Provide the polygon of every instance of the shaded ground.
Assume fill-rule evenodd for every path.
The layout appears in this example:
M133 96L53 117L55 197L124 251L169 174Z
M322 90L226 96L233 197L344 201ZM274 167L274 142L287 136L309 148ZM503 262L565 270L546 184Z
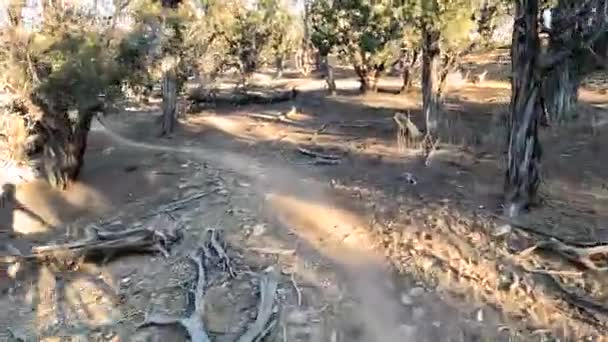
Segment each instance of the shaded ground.
M232 341L255 316L257 273L271 265L282 270L277 303L277 324L267 341L420 341L539 340L548 334L572 340L601 335L602 313L592 318L566 306L548 290L522 279L504 281L524 267L557 269L570 272L557 275L569 289L584 289L585 296L603 301L603 273L584 273L560 260L535 257L521 261L517 252L534 244L534 237L516 230L501 231L497 215L500 211L504 131L500 123L508 102L509 86L500 80L500 54L483 58L493 69L482 84L453 83L447 103L449 114L441 148L427 162L418 151L399 149L392 117L395 111L408 111L419 124L419 93L354 95L355 82L351 79L339 80L340 95L325 99L321 81L293 79L284 81L286 86L296 85L304 92L294 103L208 110L189 114L171 140L153 139L157 111L129 112L119 118L107 118L108 131L100 125L93 132L82 182L66 192L57 192L37 183L17 187L16 199L38 217L13 208L4 211L1 222L10 222L14 231L23 235L10 241L18 248L79 235L81 224L99 216L118 215L125 225L164 202L203 191L210 194L183 210L142 221L149 226L184 225L184 238L169 258L144 256L122 257L102 267L89 264L68 272L48 267L26 271L7 270L2 281L0 336L28 336L35 340L73 336L86 340L139 340L152 333L161 341L184 339L184 333L172 328L134 330L147 311L179 312L185 305L183 285L192 275L182 257L202 242L205 228L221 229L238 274L233 280L222 269L214 269L204 318L215 341ZM599 90L583 90L582 118L575 125L543 131L546 161L543 206L535 210L531 226L578 242L605 240L608 209L607 170L603 167L606 117L600 106L606 99ZM320 165L297 150L301 147L337 157L340 164ZM398 88L398 80L388 80L381 86Z

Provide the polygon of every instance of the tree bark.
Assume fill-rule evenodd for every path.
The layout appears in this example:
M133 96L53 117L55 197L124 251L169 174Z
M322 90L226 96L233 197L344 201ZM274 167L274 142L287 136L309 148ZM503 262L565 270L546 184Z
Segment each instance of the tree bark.
M538 136L538 128L540 116L542 111L540 99L540 86L536 69L536 65L540 50L537 19L539 13L538 0L523 0L516 2L515 18L520 18L514 22L514 26L511 52L512 62L512 95L509 125L509 143L507 167L505 182L505 211L510 216L517 216L535 202L540 180L540 168L541 148Z
M284 69L284 57L282 56L276 56L275 59L276 75L274 76L278 79L282 78L283 73Z
M359 89L362 94L369 92L377 92L378 87L378 83L382 68L382 66L374 65L376 66L370 67L363 65L355 65L354 67L355 71L358 76L360 84L360 88Z
M429 27L425 27L422 32L423 38L423 49L422 56L423 60L422 73L423 112L426 124L426 133L428 136L437 137L440 117L440 100L439 85L440 87L439 77L440 59L439 32Z
M84 156L86 151L88 140L88 133L89 135L92 120L95 114L95 109L80 112L78 119L74 126L70 150L72 151L74 164L70 169L69 180L76 180L80 175L84 162Z
M402 93L407 93L411 90L413 83L412 70L418 59L419 54L418 50L414 50L411 54L407 52L402 63L403 63L402 78L403 82L400 91Z
M167 135L173 132L176 120L177 98L178 87L177 86L177 76L175 70L176 66L174 65L163 71L161 88L162 94L162 128L161 135Z
M567 122L577 117L576 109L578 102L578 92L580 81L576 71L576 67L572 65L573 61L568 58L554 69L545 77L543 87L543 94L549 121L552 122Z
M336 86L334 76L333 69L328 60L328 55L319 55L319 65L320 69L328 87L328 91L330 95L336 95Z
M573 57L569 57L554 67L545 77L543 83L543 95L547 113L546 119L550 122L568 122L576 116L576 107L578 100L578 90L580 83L580 79L577 70L577 62ZM557 35L552 35L550 31L547 53L549 56L557 54L565 48L573 45L573 36L576 29L576 24ZM553 11L557 18L562 18L576 10L577 1L569 0L559 0Z

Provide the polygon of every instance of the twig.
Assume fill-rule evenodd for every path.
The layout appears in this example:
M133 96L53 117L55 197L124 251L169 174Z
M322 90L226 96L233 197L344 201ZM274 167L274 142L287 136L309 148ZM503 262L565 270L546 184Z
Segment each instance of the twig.
M337 160L341 159L339 156L335 155L324 154L307 149L306 148L298 147L298 151L303 154L312 157L319 159L328 160Z
M221 244L217 239L217 230L214 228L207 228L207 234L209 234L210 232L209 243L225 266L229 273L232 278L236 277L236 273L232 267L232 263L230 258Z
M260 253L264 254L285 255L294 255L296 251L293 249L283 249L273 248L257 247L253 247L248 249Z
M295 290L297 295L297 300L298 306L302 306L302 296L301 289L299 288L295 279L295 273L291 273L290 279Z
M266 272L266 275L260 280L260 299L258 307L256 320L243 335L237 339L237 342L252 342L265 331L269 321L273 313L274 300L278 285L278 282L276 272L273 268L269 268Z

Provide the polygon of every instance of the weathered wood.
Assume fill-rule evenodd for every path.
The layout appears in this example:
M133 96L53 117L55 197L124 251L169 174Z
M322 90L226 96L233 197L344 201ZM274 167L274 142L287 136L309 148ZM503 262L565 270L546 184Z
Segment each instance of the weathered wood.
M540 99L540 86L536 68L540 45L538 33L538 20L539 9L537 0L523 0L516 3L516 16L517 20L514 25L513 40L511 51L513 80L512 81L512 96L509 132L509 145L507 167L505 181L506 209L508 216L516 216L526 209L535 201L540 181L540 168L541 148L538 136L538 126L542 111Z
M428 25L424 25L422 33L423 37L422 72L423 114L425 118L426 126L426 134L432 136L437 136L440 118L440 103L439 90L440 82L439 78L440 54L439 37L440 33Z
M162 94L162 128L161 135L171 134L173 132L176 120L177 100L177 83L176 66L171 65L166 67L166 70L163 71L161 88Z
M266 94L249 92L243 92L228 94L217 94L210 92L205 93L203 92L194 92L189 95L189 100L195 104L201 103L234 105L235 106L257 104L272 104L290 101L296 98L298 94L297 88L293 88L292 90L281 91L277 91Z

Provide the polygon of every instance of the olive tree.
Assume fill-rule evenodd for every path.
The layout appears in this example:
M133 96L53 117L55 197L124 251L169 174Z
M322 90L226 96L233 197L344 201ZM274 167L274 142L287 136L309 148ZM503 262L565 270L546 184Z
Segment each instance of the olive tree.
M36 31L27 30L17 15L13 13L11 25L3 28L0 40L0 66L4 90L10 94L12 99L3 113L5 123L9 122L11 127L21 127L20 131L5 131L6 126L1 127L6 140L10 140L12 144L3 144L3 148L19 152L12 154L13 159L25 161L41 160L44 174L52 185L62 188L78 177L83 164L88 134L93 117L98 113L105 112L110 104L120 95L121 81L128 70L117 63L116 44L114 38L114 28L96 26L91 19L60 7L47 5L44 20Z
M608 47L608 33L599 33L598 38L588 46L576 49L569 57L564 59L544 76L543 90L544 102L546 106L548 122L567 122L576 116L576 108L578 100L578 90L582 79L588 74L605 66L605 57ZM583 7L581 1L569 0L558 0L554 7L545 12L545 19L544 30L548 33L549 39L547 50L547 54L556 54L562 50L574 47L580 42L587 41L590 28L595 27L601 27L605 21L605 1L599 0L588 1ZM571 14L578 11L587 20L572 20Z
M328 58L329 54L337 47L339 40L339 35L336 29L338 24L338 20L337 13L330 2L325 0L315 0L310 5L309 14L312 25L311 31L311 42L316 49L319 56L319 63L320 70L327 83L329 94L335 94L336 88L332 67L329 63Z
M468 53L476 46L471 34L475 28L476 23L471 16L475 10L474 2L463 0L456 1L442 0L409 0L403 8L406 20L410 26L414 26L413 32L417 32L421 35L419 40L422 47L422 77L423 111L425 119L427 136L436 138L441 118L441 104L443 99L445 84L449 71L453 69L462 55Z
M596 25L583 25L593 19L589 9L600 4L605 6L605 0L591 0L579 3L560 19L561 25L551 29L558 30L574 27L584 27L581 35L584 39L561 47L548 53L541 53L539 33L539 0L520 0L515 3L515 17L511 50L512 64L511 107L509 125L509 137L507 167L505 180L506 210L508 215L517 216L535 202L540 182L541 147L538 135L538 127L543 110L542 91L542 79L549 73L566 60L591 47L605 34L608 25L604 14Z

